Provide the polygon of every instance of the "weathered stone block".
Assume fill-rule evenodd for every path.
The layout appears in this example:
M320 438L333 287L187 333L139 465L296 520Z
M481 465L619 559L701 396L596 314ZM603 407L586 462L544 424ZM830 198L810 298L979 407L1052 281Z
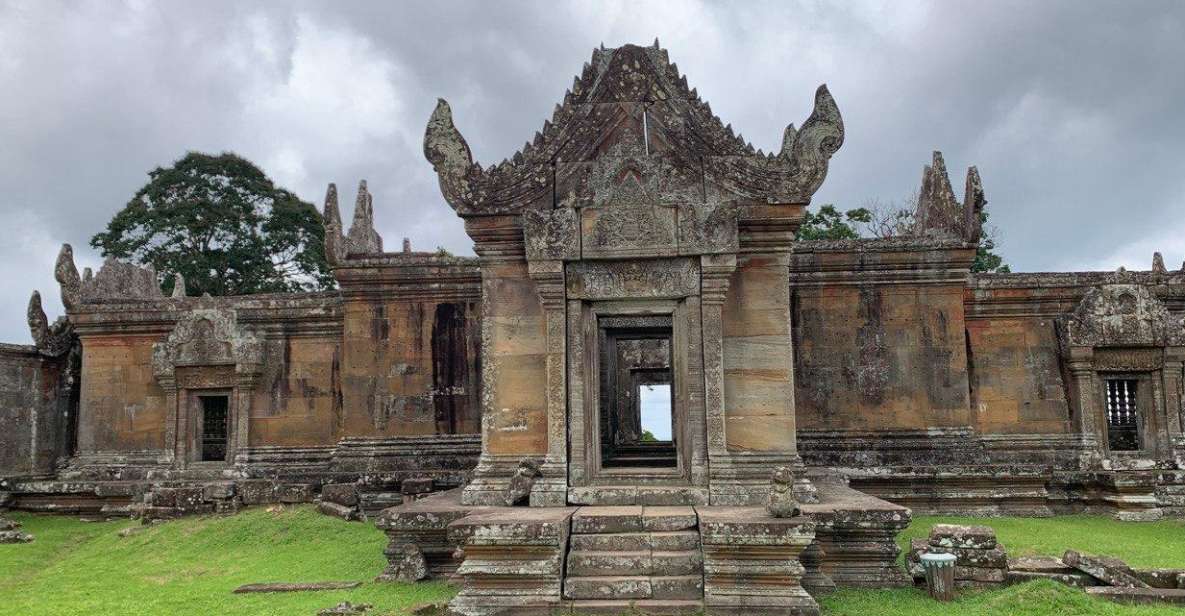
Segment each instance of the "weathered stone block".
M282 503L305 503L313 500L313 490L311 485L307 484L278 484L275 491L277 500Z
M1114 602L1128 604L1157 604L1162 603L1174 605L1185 606L1185 590L1177 589L1160 589L1105 586L1101 587L1089 587L1085 589L1089 595L1107 599Z
M245 480L238 483L238 491L244 505L256 505L272 503L276 502L275 487L273 482L269 480Z
M201 487L183 487L175 489L175 506L180 510L187 513L196 512L201 509L204 502L204 489Z
M433 491L434 487L434 480L429 477L405 478L400 484L400 492L404 495L416 495L429 493Z
M1118 559L1108 557L1083 554L1073 550L1067 550L1061 559L1067 565L1090 575L1112 586L1131 588L1148 588L1149 586L1138 578L1127 564Z
M357 487L354 483L342 483L340 484L327 484L322 486L321 495L322 500L328 502L353 508L359 503Z
M650 598L652 594L651 580L644 577L619 577L605 576L603 577L567 577L564 582L564 598L571 599L603 600L620 599L643 599Z
M688 575L686 576L654 576L650 577L651 593L651 598L661 600L665 599L686 600L696 600L702 598L703 592L703 575Z
M204 499L210 501L228 499L235 495L235 485L232 483L214 483L204 486Z
M572 532L576 534L612 533L638 532L644 530L642 519L643 508L639 506L625 506L621 507L585 507L578 510L572 517Z
M937 524L932 527L929 537L929 544L935 547L981 549L991 549L996 547L997 543L995 530L987 526L976 526L941 524Z
M323 514L340 518L347 521L352 521L360 519L360 514L355 508L340 504L323 500L318 505L318 510Z
M698 522L698 518L693 508L673 506L666 507L658 506L648 506L643 508L642 517L642 526L644 530L657 532L678 531L695 528Z
M647 575L651 574L652 562L650 551L643 552L575 552L569 553L567 561L567 575L572 576L582 576L593 577L616 576Z

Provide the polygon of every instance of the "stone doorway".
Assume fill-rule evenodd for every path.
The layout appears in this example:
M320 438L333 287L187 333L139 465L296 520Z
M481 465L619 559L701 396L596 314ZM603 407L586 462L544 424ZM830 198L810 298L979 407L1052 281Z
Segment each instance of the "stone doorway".
M679 466L678 451L680 411L673 396L674 376L671 366L671 327L655 323L652 327L616 328L602 327L600 398L600 434L602 467L607 468L675 468Z
M227 461L229 426L229 396L226 394L198 395L200 417L196 448L199 454L199 461L206 462L223 462Z

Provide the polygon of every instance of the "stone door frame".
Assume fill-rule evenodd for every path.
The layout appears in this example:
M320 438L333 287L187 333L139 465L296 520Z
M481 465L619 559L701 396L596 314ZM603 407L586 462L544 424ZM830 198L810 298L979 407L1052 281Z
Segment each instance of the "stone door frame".
M610 300L595 301L572 299L568 301L569 329L568 361L569 375L568 423L570 435L568 482L570 487L623 485L690 486L707 487L705 413L702 389L703 376L698 332L701 328L697 295L680 299ZM600 319L621 318L669 316L671 320L671 366L678 449L678 465L674 468L604 468L601 464L600 431Z

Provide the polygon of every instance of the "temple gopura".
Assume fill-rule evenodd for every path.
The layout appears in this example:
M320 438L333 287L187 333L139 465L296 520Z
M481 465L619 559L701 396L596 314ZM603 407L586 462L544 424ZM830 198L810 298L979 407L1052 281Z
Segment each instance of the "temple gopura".
M894 538L914 513L1046 516L1090 511L1138 521L1185 514L1185 437L1182 433L1185 348L1185 272L1167 270L1158 256L1150 271L972 274L985 196L976 168L968 170L964 197L957 198L939 152L923 170L914 235L879 239L798 241L795 234L846 133L838 105L821 85L805 123L787 126L779 152L758 151L716 116L657 44L597 49L540 132L500 165L478 165L443 99L428 120L423 149L447 202L463 220L477 257L384 249L365 182L360 186L347 232L332 183L325 200L326 250L340 289L331 292L221 297L162 296L156 272L113 260L80 275L66 245L55 269L67 315L50 324L34 292L28 315L35 346L0 346L0 507L95 516L171 517L192 512L230 512L245 504L320 500L373 517L392 537L390 577L405 576L411 558L463 586L451 609L464 614L522 613L568 606L591 612L629 605L661 612L817 614L812 594L832 587L905 585Z

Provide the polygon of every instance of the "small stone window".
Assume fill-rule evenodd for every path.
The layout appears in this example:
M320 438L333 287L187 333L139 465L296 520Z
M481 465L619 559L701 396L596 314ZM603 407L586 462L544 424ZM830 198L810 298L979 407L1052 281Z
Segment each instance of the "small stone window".
M199 396L202 411L200 444L201 462L226 461L227 455L229 398L225 395Z
M1107 379L1105 406L1106 410L1108 446L1111 451L1137 451L1141 449L1140 428L1137 389L1138 381L1133 379Z

